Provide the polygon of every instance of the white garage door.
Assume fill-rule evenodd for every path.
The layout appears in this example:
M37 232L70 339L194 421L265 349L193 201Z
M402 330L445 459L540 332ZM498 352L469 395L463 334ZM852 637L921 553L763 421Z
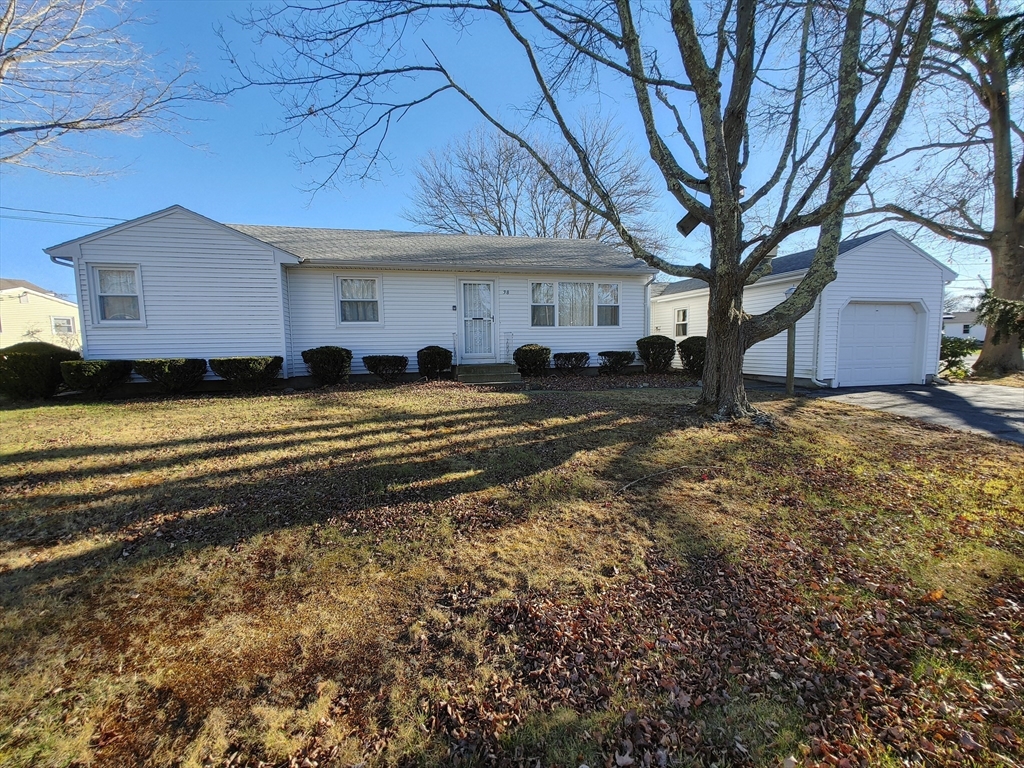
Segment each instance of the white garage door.
M855 302L845 306L840 319L838 386L862 386L918 383L921 356L918 343L918 315L910 304Z

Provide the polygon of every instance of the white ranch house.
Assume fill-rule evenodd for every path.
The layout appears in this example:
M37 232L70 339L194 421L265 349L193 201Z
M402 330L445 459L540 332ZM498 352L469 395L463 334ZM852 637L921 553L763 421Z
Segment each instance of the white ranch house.
M600 350L632 350L648 328L648 289L656 271L607 245L589 240L544 239L222 224L176 205L167 209L46 249L52 260L75 269L85 359L121 359L282 355L285 377L306 376L301 351L323 345L342 346L353 350L353 374L365 373L360 357L371 354L408 355L410 373L416 370L416 350L431 344L450 348L458 365L511 363L515 347L538 342L557 352L587 351L596 366Z
M843 241L836 264L837 279L828 285L816 301L813 309L796 323L795 377L803 382L828 387L866 386L925 383L937 374L943 322L944 286L956 278L956 273L892 230ZM650 332L679 339L707 334L708 285L701 280L682 280L653 291ZM813 257L813 249L775 258L772 273L744 290L744 310L760 314L783 301L806 273ZM744 357L744 374L772 381L784 379L786 372L786 332L752 346Z
M976 311L964 311L951 313L944 318L943 334L948 337L972 339L978 342L984 342L987 330L986 326L978 322Z

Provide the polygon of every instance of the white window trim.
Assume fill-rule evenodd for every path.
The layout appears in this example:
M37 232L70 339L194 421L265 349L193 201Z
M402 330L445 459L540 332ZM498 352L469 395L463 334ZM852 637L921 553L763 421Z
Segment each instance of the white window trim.
M146 326L146 318L144 302L144 290L141 273L141 265L134 263L89 263L88 268L88 284L89 290L92 326L117 327L124 327L129 328ZM131 270L135 271L135 276L140 319L136 320L102 320L101 315L98 289L99 285L98 271L102 269Z
M689 307L685 307L683 308L677 308L674 310L673 327L673 338L689 338ZM681 336L677 333L678 327L681 323L687 326L686 331L688 332ZM681 322L678 320L679 312L684 312L684 320Z
M50 316L51 326L51 332L53 336L62 335L74 335L76 332L76 322L74 316L59 316L54 315ZM68 333L60 333L57 331L56 322L58 320L69 320L71 324L71 331Z
M622 283L617 280L572 280L563 280L532 278L528 282L528 296L529 300L527 320L530 328L539 330L580 329L590 328L594 329L617 328L622 327ZM559 326L559 286L563 283L589 283L593 285L593 324L585 326ZM532 298L533 284L550 283L554 284L554 325L536 326L532 324L532 307L537 306L552 306L547 304L541 305L533 303ZM598 325L598 306L615 306L619 308L618 323L614 325ZM598 285L615 285L618 296L618 304L598 304Z
M334 287L335 297L336 327L341 328L375 326L384 326L384 310L382 286L382 275L363 274L335 273ZM375 280L376 285L375 289L378 308L378 319L374 321L343 321L341 310L341 279Z

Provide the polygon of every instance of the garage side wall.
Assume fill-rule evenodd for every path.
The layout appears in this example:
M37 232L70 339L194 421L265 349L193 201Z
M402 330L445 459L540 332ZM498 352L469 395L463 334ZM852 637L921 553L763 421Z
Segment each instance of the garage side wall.
M927 377L937 372L942 318L943 274L940 266L921 255L894 235L877 239L841 257L837 270L839 277L825 289L820 300L822 316L817 378L833 380L838 376L839 328L841 311L851 300L919 302L925 309L925 330L923 364L923 375Z
M786 376L786 360L787 334L785 331L750 347L745 356L743 370L746 375L782 377ZM796 323L795 376L799 378L814 378L814 340L817 329L818 303ZM744 310L752 314L761 314L783 302L786 298L785 291L790 287L798 284L803 273L797 273L792 281L774 282L770 284L749 286L744 292Z

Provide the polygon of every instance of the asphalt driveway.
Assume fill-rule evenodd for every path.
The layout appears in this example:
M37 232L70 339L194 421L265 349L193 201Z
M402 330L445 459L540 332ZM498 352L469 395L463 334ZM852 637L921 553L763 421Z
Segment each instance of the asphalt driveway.
M991 385L951 384L947 385L910 385L889 387L855 388L814 391L811 396L822 397L965 431L969 431L1024 444L1024 389Z

